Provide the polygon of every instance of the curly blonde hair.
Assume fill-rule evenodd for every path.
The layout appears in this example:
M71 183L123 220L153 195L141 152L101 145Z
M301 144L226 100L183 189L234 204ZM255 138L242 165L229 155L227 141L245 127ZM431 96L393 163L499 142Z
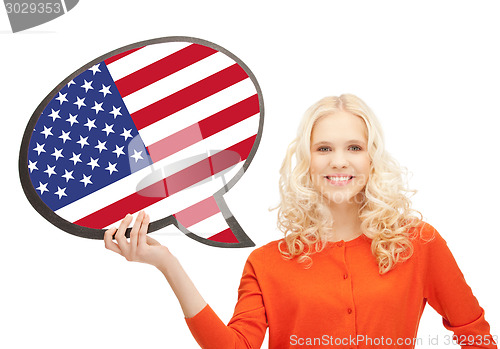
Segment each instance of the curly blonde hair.
M371 109L360 99L353 95L345 94L338 97L326 97L311 106L306 112L300 124L297 135L288 148L280 172L280 202L278 206L278 227L285 235L279 246L280 251L285 258L290 259L297 257L299 262L305 262L308 268L312 263L311 254L322 250L327 242L327 230L331 229L333 223L321 193L314 189L309 171L311 160L310 145L312 131L317 121L322 117L340 111L345 111L364 119L368 132L368 151L371 161L370 175L363 192L363 200L360 204L359 215L361 222L362 233L372 240L371 250L378 263L380 274L388 273L397 263L409 259L413 252L411 237L412 227L418 226L422 219L422 215L411 207L410 194L415 194L416 190L409 190L405 182L407 171L398 164L385 149L383 133L380 124ZM283 249L285 243L287 248Z

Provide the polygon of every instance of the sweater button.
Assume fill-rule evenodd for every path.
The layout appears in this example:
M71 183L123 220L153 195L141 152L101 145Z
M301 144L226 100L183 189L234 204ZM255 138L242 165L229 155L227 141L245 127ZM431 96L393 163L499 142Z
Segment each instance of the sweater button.
M351 314L352 313L352 309L350 308L347 309L348 314Z
M337 243L338 248L339 247L342 247L343 246L343 242L341 241Z
M345 279L349 278L348 277L348 274L344 274L343 277Z

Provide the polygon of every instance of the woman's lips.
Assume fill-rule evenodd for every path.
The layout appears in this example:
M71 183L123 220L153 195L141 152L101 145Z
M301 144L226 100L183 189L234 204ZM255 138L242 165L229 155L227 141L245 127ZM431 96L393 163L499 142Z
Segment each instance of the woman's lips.
M355 177L354 176L346 175L333 175L331 176L325 176L326 180L331 184L337 186L342 186L346 185L352 181Z

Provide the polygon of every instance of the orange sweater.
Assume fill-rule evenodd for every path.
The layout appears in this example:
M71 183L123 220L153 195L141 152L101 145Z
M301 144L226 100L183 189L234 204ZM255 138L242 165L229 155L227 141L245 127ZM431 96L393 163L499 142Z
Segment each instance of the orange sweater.
M239 295L234 314L227 327L208 305L193 317L185 320L193 335L202 348L226 349L233 348L261 348L267 327L269 327L269 349L298 348L414 348L418 326L426 301L443 317L444 326L455 333L458 342L464 348L497 348L489 332L489 326L484 317L484 312L473 295L444 240L432 227L424 222L421 237L413 239L414 253L411 258L384 275L380 275L376 261L370 250L371 241L363 235L353 240L345 242L329 243L323 251L312 255L313 263L311 268L307 269L295 260L284 260L278 249L278 240L252 251L246 263L239 289Z

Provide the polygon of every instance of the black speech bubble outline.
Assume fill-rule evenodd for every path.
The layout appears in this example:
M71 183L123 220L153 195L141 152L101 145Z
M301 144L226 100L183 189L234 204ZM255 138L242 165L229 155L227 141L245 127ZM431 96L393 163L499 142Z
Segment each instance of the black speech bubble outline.
M26 127L21 144L18 167L20 179L23 190L28 200L36 211L52 224L64 231L73 235L85 238L103 240L105 229L96 229L80 226L70 222L55 214L40 198L31 182L27 165L28 161L28 149L32 133L37 122L43 111L61 89L65 85L82 73L98 63L118 54L137 48L154 44L170 42L189 42L206 46L223 53L235 61L245 72L253 83L258 95L260 116L257 134L251 150L242 167L228 183L212 195L229 227L239 242L235 243L227 243L214 241L203 238L191 232L179 223L173 215L160 219L150 223L148 233L156 231L169 225L173 225L190 238L207 245L215 247L238 248L256 246L253 242L245 233L225 203L223 196L243 176L256 153L262 136L264 117L264 103L261 89L255 77L246 64L228 50L214 43L198 38L182 36L173 36L147 40L128 45L109 52L97 58L83 66L70 75L55 87L43 100L36 109ZM128 238L131 228L127 228L126 235Z

